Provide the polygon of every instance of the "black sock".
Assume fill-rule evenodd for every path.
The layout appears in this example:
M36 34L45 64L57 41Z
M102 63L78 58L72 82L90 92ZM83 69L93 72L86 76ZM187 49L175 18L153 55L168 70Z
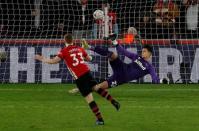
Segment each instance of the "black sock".
M109 92L104 89L100 88L97 92L98 94L105 98L109 101L112 102L114 100L112 96L108 93Z
M92 111L95 115L97 119L98 120L103 121L103 119L98 107L95 101L91 101L93 102L89 103L89 105Z

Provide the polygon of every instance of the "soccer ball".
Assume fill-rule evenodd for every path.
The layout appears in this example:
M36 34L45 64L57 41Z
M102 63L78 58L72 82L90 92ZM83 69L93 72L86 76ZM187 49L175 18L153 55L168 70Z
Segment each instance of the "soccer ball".
M94 11L93 15L94 19L103 19L104 15L104 12L101 10L98 10Z

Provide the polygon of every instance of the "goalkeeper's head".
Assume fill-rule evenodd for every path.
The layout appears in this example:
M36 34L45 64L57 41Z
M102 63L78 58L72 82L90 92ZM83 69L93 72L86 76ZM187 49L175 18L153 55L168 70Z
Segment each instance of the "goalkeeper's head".
M145 60L149 60L153 52L153 50L151 46L149 45L144 45L142 49L142 56Z
M64 37L65 42L66 46L74 44L73 43L73 38L72 34L65 34Z

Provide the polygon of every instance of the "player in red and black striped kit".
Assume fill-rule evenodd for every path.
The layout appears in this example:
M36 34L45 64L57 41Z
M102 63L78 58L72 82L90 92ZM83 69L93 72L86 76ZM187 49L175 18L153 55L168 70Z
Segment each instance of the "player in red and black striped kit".
M78 46L74 45L73 44L73 39L71 34L68 34L64 36L64 38L66 46L62 50L58 52L58 55L53 58L46 58L40 55L36 55L35 58L37 60L44 62L44 63L53 64L59 63L62 59L64 60L67 67L76 82L76 84L82 95L86 100L97 119L96 124L99 125L104 125L104 121L97 105L92 95L92 90L96 91L98 94L105 98L112 103L113 106L119 111L120 105L115 99L114 101L113 97L105 90L97 87L97 83L95 79L92 76L90 72L90 68L88 66L85 62L85 60L87 61L91 61L92 59L92 57L88 55L84 49Z

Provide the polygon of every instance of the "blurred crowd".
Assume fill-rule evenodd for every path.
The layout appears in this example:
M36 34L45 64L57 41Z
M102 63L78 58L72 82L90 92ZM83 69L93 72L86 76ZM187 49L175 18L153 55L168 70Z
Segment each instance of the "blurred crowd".
M3 38L61 38L66 33L76 33L80 35L85 35L91 38L98 38L97 33L97 29L101 22L94 20L92 14L97 9L103 9L108 6L109 10L108 14L111 19L111 31L117 33L121 36L129 30L133 28L142 38L149 39L192 39L199 38L198 34L199 18L199 0L23 0L19 1L13 0L1 0L0 5L0 37Z

